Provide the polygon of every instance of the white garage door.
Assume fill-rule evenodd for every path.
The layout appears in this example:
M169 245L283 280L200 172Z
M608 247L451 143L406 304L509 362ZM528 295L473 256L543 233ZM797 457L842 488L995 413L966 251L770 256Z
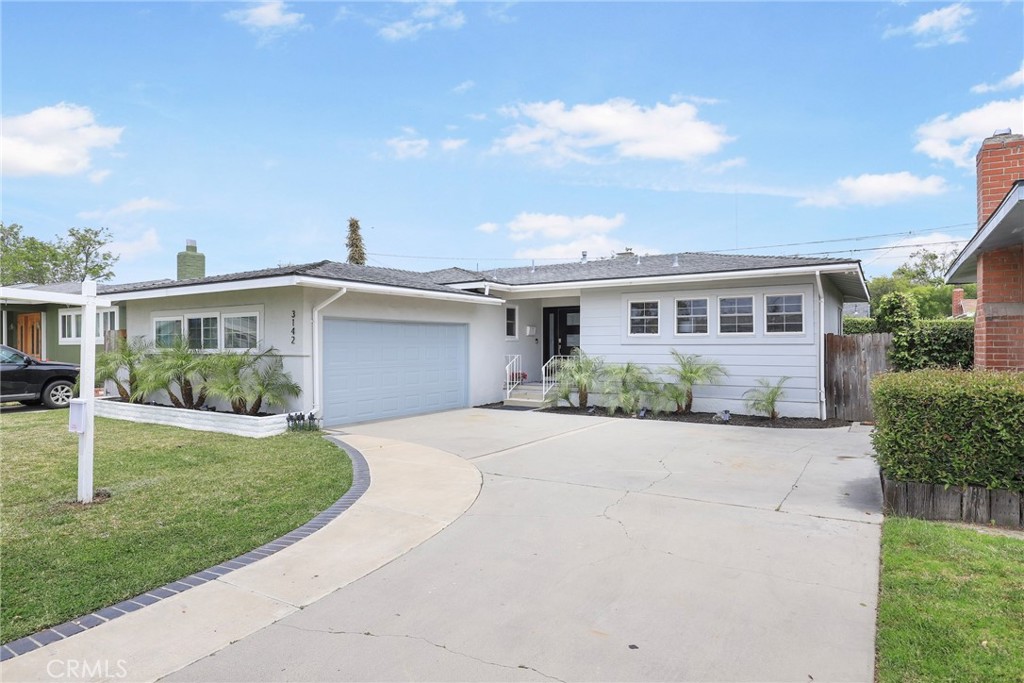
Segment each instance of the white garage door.
M324 423L328 426L468 407L468 325L371 321L327 318L324 322L324 361L323 365Z

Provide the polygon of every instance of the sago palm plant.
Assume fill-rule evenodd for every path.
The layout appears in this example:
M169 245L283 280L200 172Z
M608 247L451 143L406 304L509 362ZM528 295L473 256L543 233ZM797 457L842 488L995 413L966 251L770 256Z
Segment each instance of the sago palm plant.
M572 408L571 394L575 391L578 396L579 409L588 409L589 393L596 388L602 379L603 371L603 360L598 357L587 356L581 349L575 347L569 357L561 362L555 375L556 383L556 395L558 399L566 400Z
M668 390L668 384L665 388L667 394L671 391L671 399L675 401L677 414L687 414L691 412L693 403L693 386L701 384L716 384L720 379L728 374L722 364L713 360L702 360L700 355L692 354L683 354L675 349L671 350L675 365L662 368L661 372L670 376L678 390Z
M119 338L116 347L112 350L98 354L96 358L96 380L101 382L106 381L113 381L121 399L126 402L130 401L139 402L143 398L137 393L138 383L138 371L144 360L153 351L153 344L141 336L130 338Z
M301 393L301 388L284 369L283 360L273 347L264 351L247 350L241 353L226 353L217 355L209 385L209 394L229 401L233 412L240 414L257 415L264 405L284 405L289 398L297 396Z
M777 404L785 394L783 386L791 377L783 376L774 384L763 378L756 379L758 386L747 390L743 395L748 408L753 412L766 415L773 421L778 419Z
M651 394L656 393L656 386L651 380L649 368L628 361L626 364L610 366L605 373L604 398L605 405L611 415L621 408L627 415L636 415L643 406L645 401Z
M132 395L134 399L160 390L165 390L173 406L180 408L195 409L202 408L205 403L208 391L207 384L213 365L212 356L190 348L186 340L178 339L172 346L164 348L146 357L137 369L137 388Z

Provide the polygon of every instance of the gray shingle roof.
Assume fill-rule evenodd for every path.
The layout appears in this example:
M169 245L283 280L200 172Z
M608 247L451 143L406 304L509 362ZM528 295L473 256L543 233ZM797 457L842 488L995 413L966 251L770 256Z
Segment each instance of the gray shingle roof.
M839 263L856 263L855 260L839 258L820 258L789 256L765 256L690 252L685 253L643 256L634 255L589 261L495 269L479 273L457 269L448 269L427 273L437 282L448 284L473 281L474 279L512 285L540 284L625 278L718 273L806 266L827 265Z

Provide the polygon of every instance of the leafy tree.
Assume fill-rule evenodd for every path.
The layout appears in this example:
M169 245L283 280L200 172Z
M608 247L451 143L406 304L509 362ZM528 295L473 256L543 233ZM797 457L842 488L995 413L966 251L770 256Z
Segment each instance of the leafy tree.
M697 384L716 384L721 377L727 375L727 371L719 362L712 360L702 361L700 356L695 354L682 354L676 349L670 350L676 365L663 368L662 372L673 377L675 382L665 385L666 396L674 402L676 407L675 412L679 414L691 412L693 401L693 386Z
M588 409L589 394L599 383L604 373L603 362L602 358L587 356L580 348L574 348L569 358L563 359L556 370L555 379L557 387L556 394L558 399L564 400L572 407L571 396L573 391L577 392L580 409Z
M23 226L15 223L7 225L0 223L0 284L34 283L43 284L58 282L81 282L87 275L96 281L110 280L114 275L113 268L119 257L104 248L111 242L111 236L107 228L70 228L66 236L58 236L50 242L22 235Z
M366 255L364 243L361 235L359 221L353 217L349 219L348 228L348 235L346 244L348 249L348 263L356 265L366 265Z
M774 385L763 377L756 380L758 386L747 390L743 395L748 409L753 412L767 415L773 421L778 419L777 404L785 394L783 386L791 377L782 376Z
M912 253L910 259L893 272L894 278L904 279L915 285L943 285L945 274L955 259L957 254L956 250L951 250L941 253L935 252L925 248Z

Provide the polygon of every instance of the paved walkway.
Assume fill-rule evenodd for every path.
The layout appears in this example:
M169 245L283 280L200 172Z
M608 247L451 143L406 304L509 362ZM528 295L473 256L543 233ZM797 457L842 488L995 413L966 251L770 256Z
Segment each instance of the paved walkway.
M171 681L538 680L871 681L880 515L877 475L866 430L773 430L483 410L468 410L355 427L341 437L361 450L372 468L369 492L338 521L281 553L277 566L261 562L235 573L231 584L193 589L157 614L154 606L7 663L3 680L47 680L45 662L68 657L123 659L128 681L166 677Z

